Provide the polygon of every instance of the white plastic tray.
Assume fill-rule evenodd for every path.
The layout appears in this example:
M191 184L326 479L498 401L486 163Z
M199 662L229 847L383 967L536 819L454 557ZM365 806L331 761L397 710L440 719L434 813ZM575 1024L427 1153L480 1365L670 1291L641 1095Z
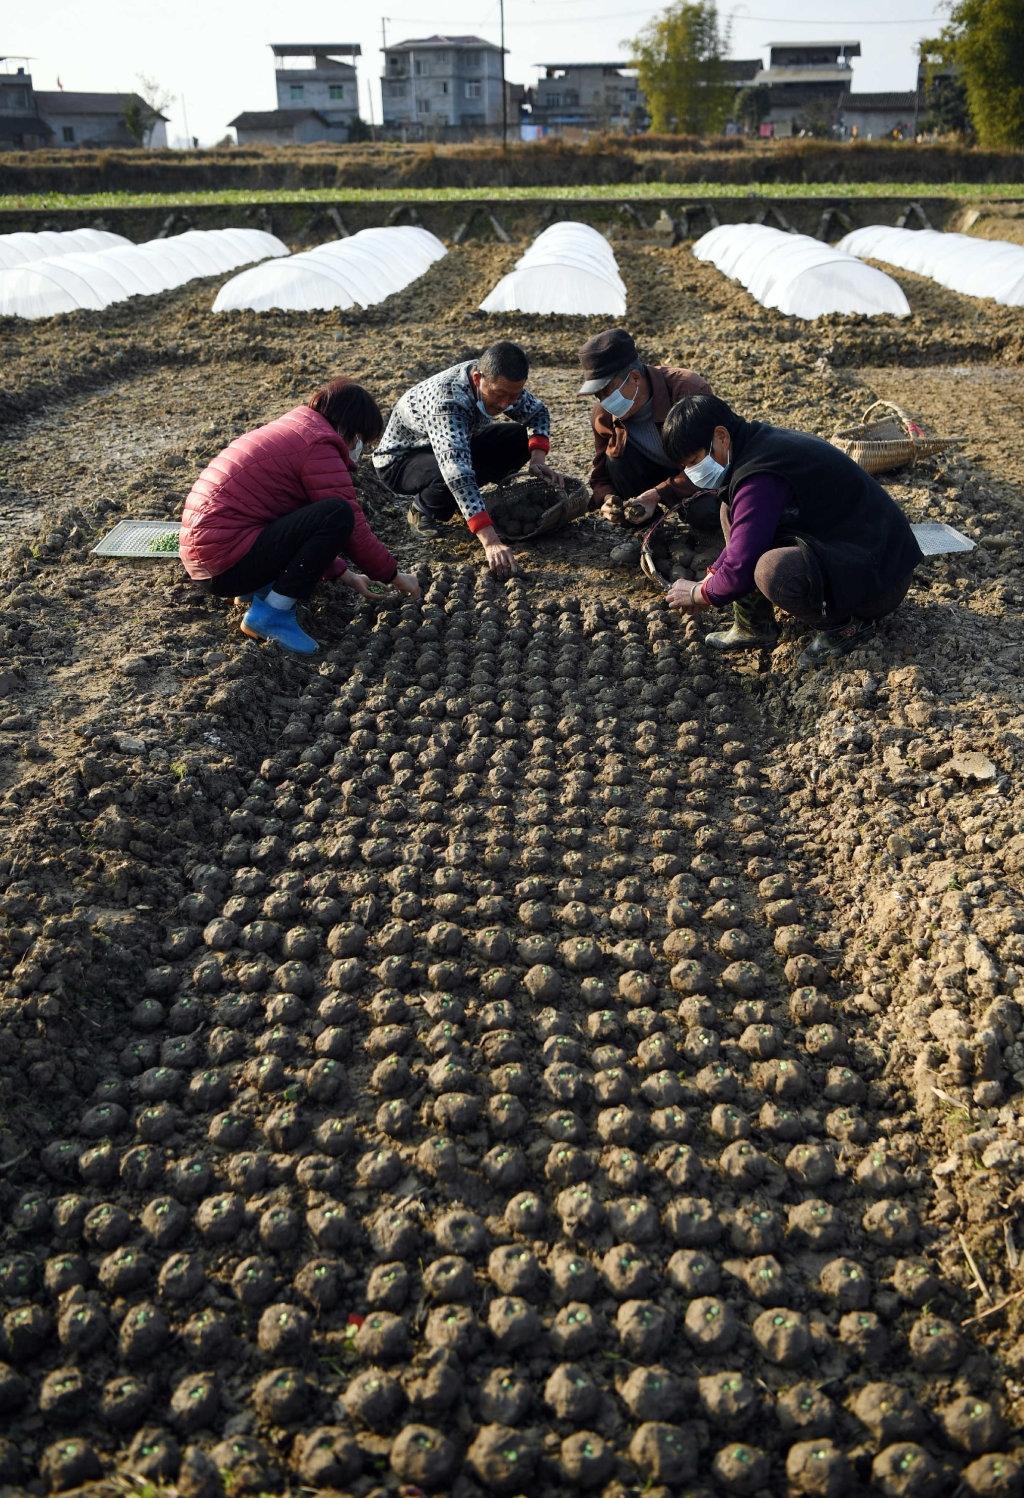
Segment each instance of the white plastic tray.
M181 527L177 522L127 519L120 522L92 548L92 555L152 560L178 560L177 545L174 550L155 549L155 544L173 536L176 544Z
M918 523L913 523L911 527L923 554L929 556L961 552L968 552L975 549L976 543L946 523L935 521L926 521Z

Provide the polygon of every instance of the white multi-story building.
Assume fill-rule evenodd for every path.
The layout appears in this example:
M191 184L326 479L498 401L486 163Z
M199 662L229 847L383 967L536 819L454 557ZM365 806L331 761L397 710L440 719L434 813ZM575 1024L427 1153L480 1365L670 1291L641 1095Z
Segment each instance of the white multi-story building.
M434 136L448 132L491 131L502 125L502 49L474 35L436 36L407 40L384 48L384 68L381 80L384 129L400 129L413 136ZM509 126L519 127L510 104L505 108Z
M289 44L270 44L274 58L277 106L275 110L245 111L229 123L236 131L239 144L284 144L323 141L345 142L359 113L358 80L355 64L344 59L361 56L360 44Z

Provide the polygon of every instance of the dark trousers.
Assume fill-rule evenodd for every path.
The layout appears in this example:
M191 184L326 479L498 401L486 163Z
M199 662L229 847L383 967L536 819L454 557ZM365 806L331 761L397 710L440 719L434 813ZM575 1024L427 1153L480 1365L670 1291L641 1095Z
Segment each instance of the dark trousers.
M389 488L412 499L418 509L435 521L447 521L456 514L457 504L444 479L433 451L428 449L397 459L382 472L382 478ZM521 422L502 421L491 423L470 437L470 449L475 480L478 486L499 482L523 467L530 457L527 428Z
M250 593L269 585L279 594L302 600L308 599L326 570L343 549L354 528L354 516L350 505L343 499L325 499L305 505L269 523L246 554L230 568L209 581L209 591L219 597Z
M754 575L755 590L733 604L735 615L745 625L755 629L770 622L773 606L801 621L831 627L846 623L850 616L837 614L827 609L823 611L818 602L819 587L809 568L804 552L797 544L773 547L761 555L756 564ZM894 611L904 599L912 581L912 573L897 584L868 600L858 608L856 617L865 620L876 620ZM721 508L721 525L727 541L730 531L727 507L724 503Z
M636 497L667 479L678 477L678 466L655 461L628 440L620 457L606 457L606 469L618 499L625 500ZM717 531L719 518L719 502L716 494L698 493L684 506L683 515L688 524L702 530ZM646 520L638 523L645 528L650 522Z

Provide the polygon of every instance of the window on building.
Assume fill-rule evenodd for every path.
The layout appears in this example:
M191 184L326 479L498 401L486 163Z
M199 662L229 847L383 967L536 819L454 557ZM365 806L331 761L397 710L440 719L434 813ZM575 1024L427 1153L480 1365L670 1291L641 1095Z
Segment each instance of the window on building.
M466 66L471 67L476 67L480 65L481 55L479 51L468 51L463 54L463 59Z
M449 62L449 55L447 51L441 51L436 54L436 59L439 64L447 65Z
M290 99L293 101L301 101L304 97L304 85L300 83L298 84L292 83L289 87Z
M449 85L448 81L442 81L440 87L442 95L449 95Z
M67 144L74 143L75 136L73 127L69 126L64 126L62 129L62 136L63 142Z
M416 76L422 76L424 69L424 63L417 58L414 63L414 69Z
M329 85L329 98L333 101L342 101L345 97L345 90L344 85L338 84Z
M5 105L9 109L23 109L28 107L28 96L27 91L23 86L8 87L2 91Z
M428 113L430 109L430 102L429 98L422 97L418 97L416 102L417 104L417 112L422 114L424 113Z
M387 86L390 97L398 98L407 96L407 84L404 82L389 82Z
M482 95L482 84L480 80L466 81L465 88L465 97L468 99L479 99Z

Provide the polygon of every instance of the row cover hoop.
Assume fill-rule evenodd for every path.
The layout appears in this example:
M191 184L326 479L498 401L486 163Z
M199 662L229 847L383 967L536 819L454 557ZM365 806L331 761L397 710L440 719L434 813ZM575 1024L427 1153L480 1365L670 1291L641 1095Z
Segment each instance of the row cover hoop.
M128 245L132 242L125 237L110 231L90 228L66 231L18 231L0 235L0 271L37 260L58 258L74 253L84 253Z
M273 309L307 311L373 306L417 280L435 262L447 254L443 242L428 231L416 226L365 229L349 237L329 242L285 260L259 265L231 279L221 288L213 304L213 311L249 310L264 311Z
M0 272L0 314L36 318L84 309L98 310L137 295L150 295L179 287L195 279L223 273L249 261L288 254L287 247L273 235L257 229L192 230L180 235L134 245L127 243L112 248L35 261Z
M911 230L879 225L872 225L850 232L840 242L840 248L860 258L879 260L905 270L920 274L953 291L969 296L991 298L1003 305L1024 306L1024 246L1007 241L982 239L963 234L930 230Z
M699 259L714 264L722 273L740 282L761 305L806 320L833 313L908 316L910 308L900 286L890 277L850 255L809 236L792 234L761 224L729 224L712 229L695 243L691 252Z
M513 270L501 278L479 307L483 312L519 312L538 315L596 315L623 316L626 309L626 288L620 276L612 248L604 236L588 225L567 221L554 224L542 232L518 260Z

